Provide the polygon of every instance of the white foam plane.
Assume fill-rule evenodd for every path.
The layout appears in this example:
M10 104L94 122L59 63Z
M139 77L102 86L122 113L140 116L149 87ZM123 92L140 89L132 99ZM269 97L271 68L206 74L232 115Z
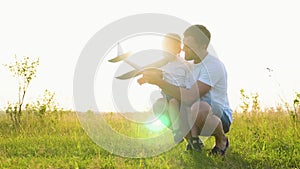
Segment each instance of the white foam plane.
M119 79L124 80L135 77L141 74L144 69L151 68L159 68L165 65L169 62L169 59L166 57L158 61L142 67L134 63L127 59L127 58L133 53L129 52L124 53L122 48L119 42L118 45L118 50L117 57L114 58L107 61L114 63L121 61L123 61L127 63L129 65L135 69L133 70L116 77L115 78Z

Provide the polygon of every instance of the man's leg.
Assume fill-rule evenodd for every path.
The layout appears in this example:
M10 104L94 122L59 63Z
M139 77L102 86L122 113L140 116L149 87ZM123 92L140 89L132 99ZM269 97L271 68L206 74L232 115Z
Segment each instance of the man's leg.
M195 119L196 117L195 125L199 128L201 132L200 135L205 136L214 136L216 140L216 144L215 146L222 150L225 150L227 141L227 137L225 135L220 118L216 116L211 112L211 108L210 105L205 102L203 102L199 101L199 102L194 103L191 108L191 112L194 117Z
M185 137L188 142L188 144L186 148L188 150L192 150L192 149L197 151L201 151L203 146L204 146L202 142L199 138L199 128L196 124L196 119L198 112L191 109L191 107L186 106L182 106L180 107L184 108L184 112L187 117L188 123L189 129L188 127L189 132Z

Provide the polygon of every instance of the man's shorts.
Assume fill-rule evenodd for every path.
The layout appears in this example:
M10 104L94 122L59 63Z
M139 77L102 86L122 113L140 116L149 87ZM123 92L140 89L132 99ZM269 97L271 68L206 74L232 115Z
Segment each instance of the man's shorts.
M231 123L227 115L226 115L224 111L228 111L226 110L224 110L221 118L221 120L223 128L224 133L228 133L230 128Z
M218 109L217 110L216 108L214 113L214 108L212 108L213 110L213 114L220 118L220 119L222 123L224 133L228 133L229 132L231 123L228 116L226 115L231 113L233 112L228 113L230 112L227 111L233 111L230 109L224 109L222 113L222 110ZM211 106L210 101L211 100L201 100L207 103Z

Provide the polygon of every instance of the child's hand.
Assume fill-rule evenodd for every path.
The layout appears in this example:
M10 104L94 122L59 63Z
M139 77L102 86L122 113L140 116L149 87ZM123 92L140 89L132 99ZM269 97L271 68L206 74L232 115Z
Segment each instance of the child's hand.
M143 69L142 76L143 74L142 78L138 79L137 82L141 85L145 83L147 83L157 85L160 80L161 82L162 78L162 71L160 69L154 68L149 68L144 70Z
M146 83L157 85L162 79L163 77L163 75L161 70L156 68L147 68L149 69L145 69L143 72L143 77L145 82L146 80Z
M143 77L137 80L137 82L141 85L147 82L145 80Z

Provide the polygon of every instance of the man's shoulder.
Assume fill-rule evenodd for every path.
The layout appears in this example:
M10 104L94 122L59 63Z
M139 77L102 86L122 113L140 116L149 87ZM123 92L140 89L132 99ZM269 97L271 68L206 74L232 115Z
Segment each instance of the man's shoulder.
M218 64L223 62L216 56L209 54L208 54L205 59L205 62L210 63Z
M208 69L214 69L218 70L216 69L224 70L225 68L225 67L222 61L217 57L212 55L208 55L207 60L205 60L204 64L203 62L203 66L204 66Z

